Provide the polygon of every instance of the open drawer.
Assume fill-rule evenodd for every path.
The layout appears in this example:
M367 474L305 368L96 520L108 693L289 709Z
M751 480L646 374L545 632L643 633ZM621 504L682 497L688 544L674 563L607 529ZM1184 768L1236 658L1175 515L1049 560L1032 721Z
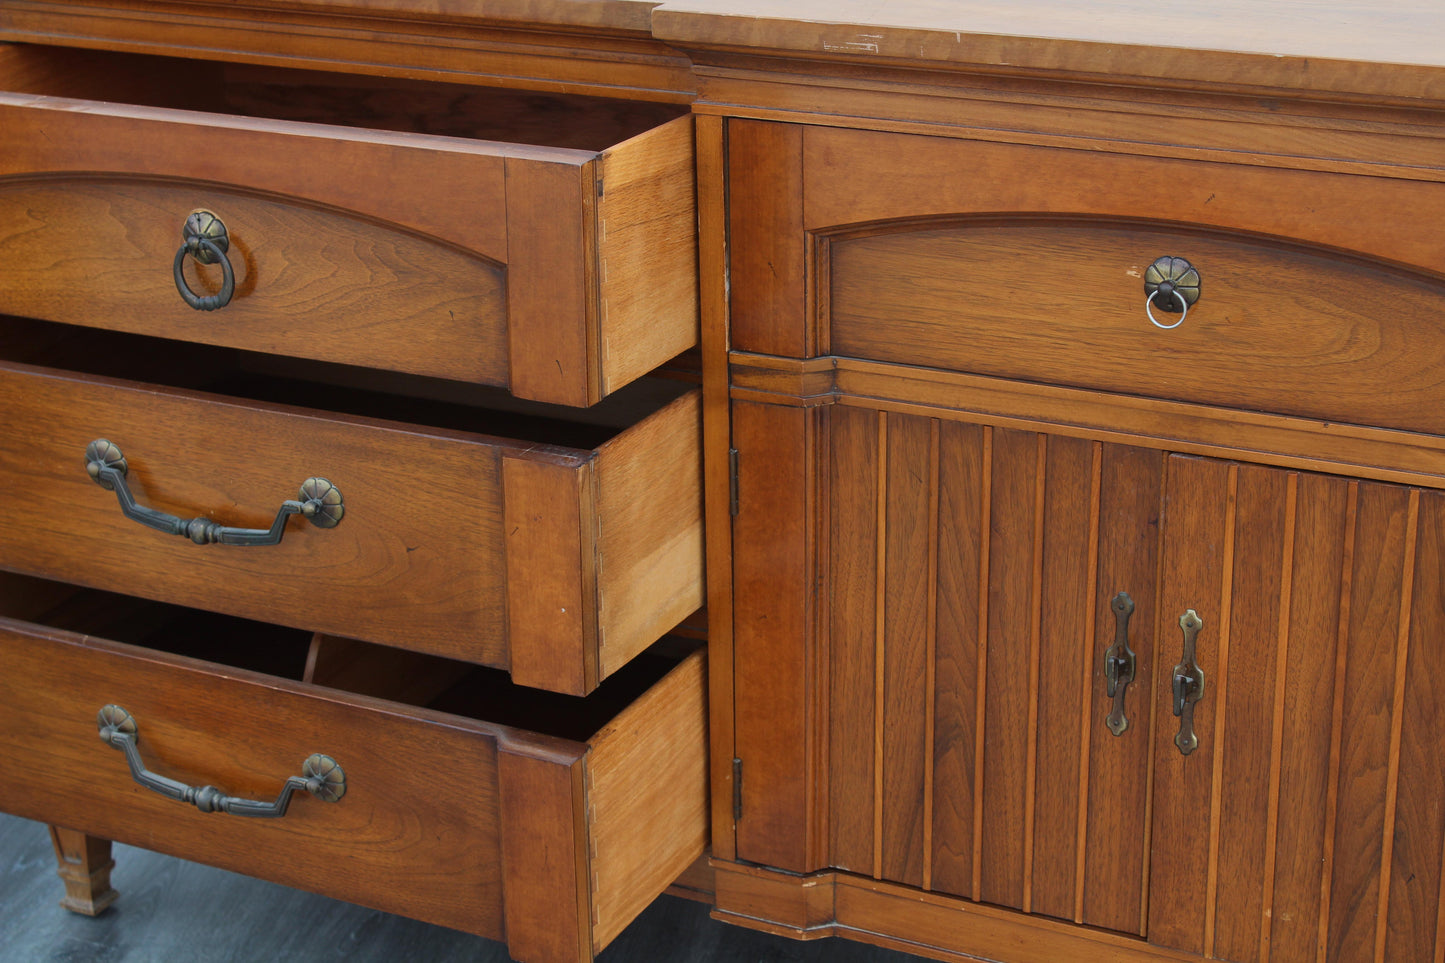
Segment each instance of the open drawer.
M707 821L703 652L682 647L648 653L586 700L520 690L496 671L91 591L69 594L58 584L3 575L0 585L0 735L5 745L0 810L508 942L513 957L529 961L587 961L704 851ZM248 818L218 809L217 792L238 800L271 805L290 777L320 772L318 795L297 788L281 818ZM101 726L131 734L142 772L197 790L193 805L139 785L117 740L101 741Z
M684 107L23 45L0 46L0 312L506 387L518 397L577 406L591 404L697 343L694 153L691 117ZM201 236L224 251L183 239L183 227L197 210L214 214L226 236L207 218Z
M701 607L703 598L699 393L684 381L648 378L584 413L600 422L558 421L556 408L513 403L522 413L484 407L500 393L398 376L380 392L376 373L311 364L278 372L273 358L88 329L0 319L0 560L12 571L406 648L510 670L518 683L581 695ZM172 517L184 531L160 532L124 514L114 476L99 469L113 461L138 509ZM277 514L284 504L303 505L316 493L310 479L324 479L327 505L314 521L340 516L332 528ZM280 541L267 545L217 544L203 529L269 530L274 522Z

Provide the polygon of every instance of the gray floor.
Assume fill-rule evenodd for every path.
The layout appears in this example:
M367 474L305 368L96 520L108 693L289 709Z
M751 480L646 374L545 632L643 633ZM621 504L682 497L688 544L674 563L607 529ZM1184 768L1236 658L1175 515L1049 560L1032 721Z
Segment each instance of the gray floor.
M57 905L62 892L47 831L40 824L0 814L0 961L32 963L230 963L299 959L356 963L396 963L400 961L502 963L510 958L501 944L130 847L116 846L113 884L121 897L113 908L95 920L71 914ZM598 959L602 963L921 963L921 958L838 939L801 943L712 921L704 904L664 896L640 917Z

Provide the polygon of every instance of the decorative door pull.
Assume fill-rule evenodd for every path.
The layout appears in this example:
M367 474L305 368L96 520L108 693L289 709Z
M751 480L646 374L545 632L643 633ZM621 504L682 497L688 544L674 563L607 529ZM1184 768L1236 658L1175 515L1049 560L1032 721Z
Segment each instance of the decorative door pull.
M1119 736L1128 728L1129 722L1124 712L1125 693L1136 674L1136 654L1128 645L1128 627L1131 616L1135 609L1135 603L1126 592L1121 591L1113 599L1110 606L1115 615L1116 627L1114 641L1106 650L1104 656L1104 672L1107 696L1114 700L1112 710L1105 719L1108 727L1115 736Z
M1195 661L1196 636L1203 626L1203 621L1193 609L1189 609L1178 620L1183 633L1183 654L1181 663L1175 666L1173 673L1173 713L1180 718L1180 727L1174 741L1181 753L1188 756L1199 745L1193 726L1194 705L1204 696L1205 674Z

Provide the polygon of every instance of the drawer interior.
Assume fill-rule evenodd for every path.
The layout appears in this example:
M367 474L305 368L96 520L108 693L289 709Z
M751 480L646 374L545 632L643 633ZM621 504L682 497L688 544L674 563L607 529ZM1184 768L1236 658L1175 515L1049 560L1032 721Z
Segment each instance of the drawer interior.
M391 372L0 315L0 362L16 362L179 389L212 392L239 399L304 408L360 418L371 418L575 449L593 449L680 397L697 383L697 370L685 358L616 392L587 409L518 400L503 389Z
M587 697L575 697L513 685L505 672L443 658L111 593L0 571L0 616L144 648L148 650L299 682L305 682L578 742L587 741L699 645L696 641L675 637L665 638L609 678Z
M346 74L24 44L0 45L0 90L243 116L594 151L599 151L688 113L687 106Z

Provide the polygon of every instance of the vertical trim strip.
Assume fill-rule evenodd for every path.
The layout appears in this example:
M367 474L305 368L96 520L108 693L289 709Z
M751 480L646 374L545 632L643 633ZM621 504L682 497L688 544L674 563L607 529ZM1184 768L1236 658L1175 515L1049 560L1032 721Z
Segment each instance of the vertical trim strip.
M1209 844L1204 929L1204 956L1214 958L1217 909L1218 873L1222 803L1222 785L1228 693L1228 658L1232 619L1232 595L1235 557L1238 481L1238 464L1231 464L1228 471L1226 512L1224 538L1215 693L1217 700L1215 708L1212 753L1212 773L1209 830Z
M1334 702L1327 788L1317 956L1317 963L1325 963L1328 950L1335 835L1338 811L1339 777L1341 766L1348 636L1351 615L1359 488L1359 482L1350 482L1348 489L1345 519L1345 539L1341 569L1339 619L1337 628Z
M1414 588L1420 491L1411 488L1408 507L1401 584L1400 608L1398 618L1394 688L1392 700L1391 738L1388 759L1388 769L1379 884L1379 898L1376 922L1375 963L1384 963L1388 931L1388 911L1398 795L1398 787L1405 690L1408 661L1410 620Z
M1264 885L1258 963L1269 963L1279 817L1279 799L1281 790L1288 648L1292 611L1292 587L1297 519L1298 473L1290 473L1287 477L1284 533L1280 581L1280 602L1275 673L1274 714L1272 729L1265 849Z
M1036 815L1038 740L1038 707L1040 683L1040 662L1044 549L1045 510L1046 506L1048 437L1040 432L1037 436L1036 451L1032 586L1031 593L1029 670L1028 687L1028 724L1026 742L1026 757L1023 840L1023 888L1021 909L1025 913L1031 913L1034 834Z
M877 506L875 549L876 555L875 586L874 747L874 787L873 878L882 879L883 802L884 784L884 736L886 593L887 506L888 434L888 414L879 410L878 415Z
M923 843L922 889L932 890L934 766L936 705L936 667L939 543L940 492L941 485L940 446L941 425L939 419L930 419L929 490L925 680L925 735L922 839Z
M1095 441L1092 445L1091 479L1085 596L1089 601L1085 622L1081 656L1079 785L1076 833L1076 846L1074 922L1083 924L1083 913L1089 803L1089 782L1091 751L1092 715L1094 700L1092 672L1096 653L1098 608L1098 562L1100 531L1102 477L1102 443Z
M981 898L984 761L987 687L987 664L991 536L993 428L984 426L982 440L979 542L979 565L976 690L974 801L972 899L978 902Z
M1149 917L1150 878L1156 753L1152 750L1156 743L1160 687L1165 670L1159 648L1164 617L1159 601L1162 597L1164 573L1163 542L1161 537L1156 558L1154 595L1156 612L1151 643L1151 656L1153 672L1148 691L1153 694L1149 700L1149 714L1146 776L1143 836L1143 855L1140 892L1140 915L1137 930L1139 937L1146 937ZM1161 533L1166 532L1170 523L1167 513L1169 490L1169 471L1170 455L1166 452L1160 452L1158 516Z

